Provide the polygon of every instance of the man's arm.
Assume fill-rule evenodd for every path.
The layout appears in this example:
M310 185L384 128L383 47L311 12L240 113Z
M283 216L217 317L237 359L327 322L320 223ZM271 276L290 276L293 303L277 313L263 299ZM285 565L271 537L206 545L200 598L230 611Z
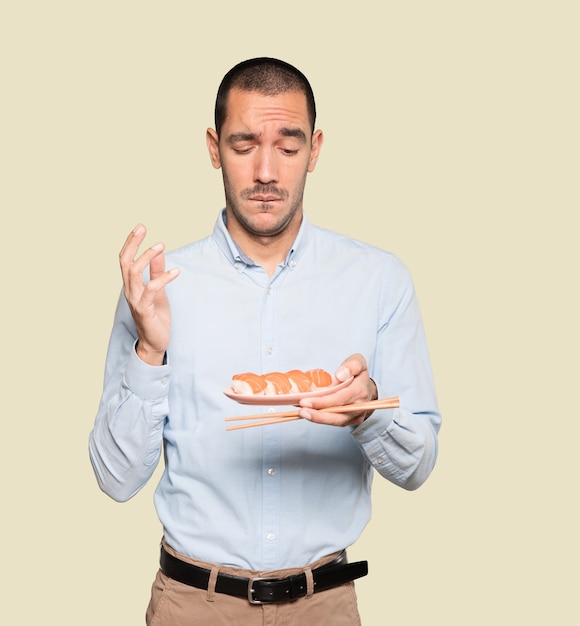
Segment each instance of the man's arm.
M168 396L171 374L170 366L150 366L138 357L134 347L135 337L130 326L132 322L123 295L121 297L108 351L103 392L95 422L89 438L89 454L99 486L107 495L118 501L126 501L138 492L148 481L155 469L161 456L164 422L168 414Z
M377 334L376 352L373 356L373 370L371 379L365 358L359 353L348 357L334 374L340 381L354 375L353 383L333 394L301 402L301 416L316 422L340 426L350 426L355 441L368 460L381 475L397 485L410 490L416 489L426 481L436 462L438 447L438 435L441 419L438 408L430 361L419 307L410 276L407 270L401 265L398 274L389 280L388 299L385 303L383 320ZM338 414L323 411L325 407L359 402L391 396L400 396L400 407L396 409L380 409L371 414L360 412Z
M119 255L123 282L123 292L118 305L106 361L104 388L94 427L90 435L89 444L90 457L100 488L117 501L127 500L143 487L155 469L161 454L164 421L168 414L168 395L171 370L163 361L170 337L170 311L164 287L178 275L178 270L164 271L163 244L155 245L136 258L137 251L145 236L145 228L141 224L130 233ZM145 284L142 274L149 265L150 280Z

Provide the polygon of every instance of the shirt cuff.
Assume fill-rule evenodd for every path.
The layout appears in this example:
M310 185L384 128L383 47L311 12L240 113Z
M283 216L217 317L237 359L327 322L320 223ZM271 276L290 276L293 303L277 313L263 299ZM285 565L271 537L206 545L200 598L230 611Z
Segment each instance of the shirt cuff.
M153 366L146 363L138 357L134 345L130 353L124 378L126 387L137 396L148 401L158 401L168 397L170 382L172 371L170 365Z
M375 410L372 415L359 425L354 428L352 434L361 445L372 441L378 437L383 439L386 435L389 427L393 421L396 409L383 409Z

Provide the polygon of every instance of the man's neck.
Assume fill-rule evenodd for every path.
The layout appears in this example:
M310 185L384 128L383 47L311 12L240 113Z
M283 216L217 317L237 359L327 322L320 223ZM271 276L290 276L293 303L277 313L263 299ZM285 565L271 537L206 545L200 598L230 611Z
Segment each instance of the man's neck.
M285 260L291 247L295 237L257 237L249 235L242 236L238 233L230 233L243 252L256 263L262 266L270 277L275 273L277 266Z
M260 236L249 232L240 225L236 220L228 219L226 226L232 238L243 252L256 263L262 266L270 277L275 273L277 266L285 260L295 240L300 228L301 222L301 218L288 225L285 230L277 235L265 236Z

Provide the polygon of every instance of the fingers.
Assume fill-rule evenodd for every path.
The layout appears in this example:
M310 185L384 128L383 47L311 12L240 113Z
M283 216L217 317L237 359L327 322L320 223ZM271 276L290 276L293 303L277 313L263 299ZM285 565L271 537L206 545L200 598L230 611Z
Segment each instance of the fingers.
M162 253L164 249L163 243L157 243L146 250L141 256L136 258L138 249L145 237L146 233L146 228L140 223L128 236L122 249L119 256L121 267L125 276L130 270L139 275L151 262L151 260Z
M143 243L146 233L145 227L139 223L128 236L119 254L123 283L124 294L135 324L139 340L138 355L144 361L152 365L160 365L169 343L171 322L170 306L164 287L178 276L180 270L176 267L165 272L164 243L158 243L145 250L142 254L138 255L139 246ZM149 266L149 280L145 282L143 273Z
M166 285L175 279L179 274L179 268L173 268L165 272L162 273L154 279L150 280L145 284L141 282L142 289L140 289L140 298L142 307L146 308L154 304L155 299L158 293L162 292Z
M335 377L341 382L353 376L352 382L335 393L323 396L311 398L300 402L300 416L315 422L338 426L355 425L361 423L369 415L368 411L354 411L347 413L336 413L324 412L326 407L366 402L370 399L376 399L376 388L369 376L366 360L362 354L354 354L346 358L335 372Z
M352 376L358 376L363 372L367 370L367 365L366 360L362 354L357 353L347 357L335 372L335 376L341 383Z
M146 227L142 224L138 224L128 236L120 252L120 258L130 257L133 260L138 248L144 240L146 233Z
M299 416L304 419L317 423L334 426L342 427L361 424L368 415L367 411L344 413L333 413L315 409L308 406L306 402L299 410Z
M132 291L136 288L139 293L144 288L142 274L146 267L150 267L150 283L148 283L148 291L157 292L174 279L180 271L176 268L165 273L164 243L157 243L146 250L137 258L137 252L147 233L145 225L139 224L128 236L119 255L122 275L126 293Z
M163 274L165 270L165 258L163 253L164 249L164 244L157 244L151 247L149 251L157 253L159 250L159 254L155 254L151 259L149 264L150 266L150 279L153 280L157 278Z

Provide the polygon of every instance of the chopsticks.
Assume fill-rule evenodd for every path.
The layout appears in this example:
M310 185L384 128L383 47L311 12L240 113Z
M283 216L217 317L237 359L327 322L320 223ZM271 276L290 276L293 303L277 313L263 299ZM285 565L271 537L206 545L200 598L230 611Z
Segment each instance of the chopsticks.
M299 409L296 410L277 412L266 414L258 414L242 416L227 417L223 420L227 422L236 421L241 421L262 420L257 422L231 426L226 428L226 430L235 430L260 426L274 424L302 419L299 415ZM360 411L399 407L399 397L391 397L377 400L338 406L328 407L323 410L326 412L339 413L348 412L353 410Z

